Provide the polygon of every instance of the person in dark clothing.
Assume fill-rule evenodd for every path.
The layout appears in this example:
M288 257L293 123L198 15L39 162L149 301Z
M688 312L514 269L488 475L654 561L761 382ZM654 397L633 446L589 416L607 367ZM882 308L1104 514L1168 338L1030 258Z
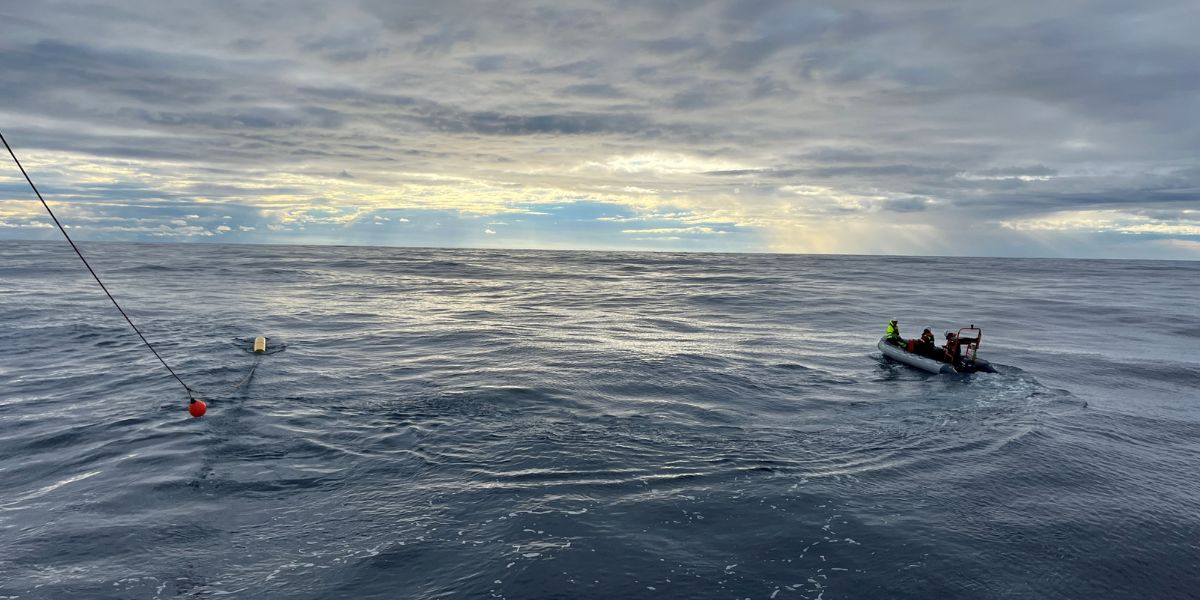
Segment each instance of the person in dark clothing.
M938 353L935 341L935 337L929 328L923 330L920 338L915 345L915 352L923 356L934 358L938 358Z
M943 361L958 366L961 361L959 342L954 332L946 332L946 343L944 347L944 352Z

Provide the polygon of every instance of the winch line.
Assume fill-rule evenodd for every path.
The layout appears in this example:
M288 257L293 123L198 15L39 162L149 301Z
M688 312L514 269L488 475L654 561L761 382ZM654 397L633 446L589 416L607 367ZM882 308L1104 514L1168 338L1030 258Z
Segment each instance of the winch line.
M123 309L94 270L53 212L22 165L4 136L0 132L0 139L45 209L90 273L120 313L146 346L170 373L183 387L191 400L195 399L194 390L186 384L157 351Z

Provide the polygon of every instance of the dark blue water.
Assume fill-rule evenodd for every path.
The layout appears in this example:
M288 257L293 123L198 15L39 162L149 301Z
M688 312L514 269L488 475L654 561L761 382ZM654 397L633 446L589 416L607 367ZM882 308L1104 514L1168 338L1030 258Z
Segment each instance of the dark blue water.
M64 244L6 242L0 250L0 598L809 598L1195 598L1200 592L1200 309L1200 263L97 244L83 246L115 293L186 381L207 390L236 383L253 363L247 339L267 334L273 346L246 387L210 398L208 417L189 419L182 389L141 345ZM893 316L908 335L975 323L985 330L981 355L999 365L999 375L934 376L885 362L873 345Z

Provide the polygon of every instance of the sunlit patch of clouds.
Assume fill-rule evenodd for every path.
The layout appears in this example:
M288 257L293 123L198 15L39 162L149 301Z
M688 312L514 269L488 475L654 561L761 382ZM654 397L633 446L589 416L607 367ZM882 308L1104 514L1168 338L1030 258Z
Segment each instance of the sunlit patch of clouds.
M69 151L45 150L21 151L22 162L36 177L35 182L40 182L43 193L53 197L55 189L62 185L87 189L92 185L121 184L164 190L182 183L176 174L191 171L186 164L158 161L153 162L92 155Z
M1012 180L1025 182L1044 181L1048 181L1053 179L1057 176L1051 175L986 175L974 173L962 173L957 176L963 180L972 181L999 181Z
M173 227L165 225L157 226L109 226L102 229L107 232L144 235L159 238L182 237L186 238L195 237L210 237L216 235L214 232L203 227L197 226Z
M626 185L621 186L607 185L600 185L598 189L608 192L646 196L656 196L663 193L661 190L636 186Z
M1190 210L1179 212L1177 218L1167 219L1115 210L1105 211L1079 211L1063 212L1043 217L1009 221L1003 221L999 224L1005 228L1023 231L1058 231L1115 232L1129 234L1149 234L1191 236L1200 236L1200 214Z
M686 221L697 218L695 214L686 212L647 212L647 213L625 216L606 216L597 218L598 221L621 223L632 222L658 220L671 220Z
M54 227L49 223L38 221L27 221L23 222L11 221L0 219L0 227L16 229L49 229Z
M667 153L651 152L639 154L611 157L601 162L593 161L586 162L572 169L572 171L598 170L613 174L646 174L667 175L696 174L714 171L724 171L741 170L749 168L735 162L677 153ZM646 193L655 193L654 190L627 186L622 189L631 189Z
M708 235L723 235L728 234L728 231L720 230L710 227L694 227L667 227L636 229L624 229L621 233L628 234L639 234L643 235L650 234L667 234L678 235L685 234Z
M866 195L847 192L826 186L806 185L789 185L780 187L780 191L789 194L793 194L799 199L794 203L787 204L788 211L806 214L820 214L835 210L839 212L854 212L870 210L875 203L886 199L885 195Z
M278 208L262 210L262 216L284 225L301 225L314 224L343 225L357 221L368 213L369 209L357 207L343 207L319 205Z
M49 219L45 212L45 210L38 201L9 200L5 199L0 201L0 220L32 219L45 218L48 224Z
M273 172L240 173L235 180L225 173L213 174L202 169L157 164L127 171L139 173L137 184L156 200L164 202L184 200L203 203L248 202L261 207L264 215L282 222L348 223L375 209L451 209L470 214L545 214L529 208L554 202L566 203L597 197L621 200L630 198L622 194L584 194L565 188L537 186L431 173L403 172L380 174L373 178L349 181L305 173ZM77 201L90 193L67 175L56 173L52 179L63 193L50 201ZM38 157L59 164L79 161L80 157L63 152ZM41 208L25 202L20 213L33 216ZM197 188L195 181L204 180L206 194L187 193ZM38 160L30 160L33 165L43 171ZM182 218L199 219L200 215L190 214ZM290 189L289 193L277 193L280 188Z

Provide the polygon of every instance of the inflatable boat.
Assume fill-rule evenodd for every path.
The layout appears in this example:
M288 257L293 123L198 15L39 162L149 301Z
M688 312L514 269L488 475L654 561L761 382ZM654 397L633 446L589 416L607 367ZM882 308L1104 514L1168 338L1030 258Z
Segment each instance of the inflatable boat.
M958 359L952 362L908 351L907 348L889 343L886 337L880 339L877 346L886 358L935 374L958 374L980 372L996 373L996 371L989 362L976 356L982 332L978 327L961 328L955 337L958 342Z

